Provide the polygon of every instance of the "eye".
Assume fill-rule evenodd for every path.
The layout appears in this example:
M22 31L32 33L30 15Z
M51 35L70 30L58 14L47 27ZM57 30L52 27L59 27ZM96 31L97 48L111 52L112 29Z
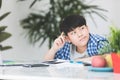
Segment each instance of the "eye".
M86 27L81 27L81 29L84 29Z
M77 34L75 33L77 32L73 31L69 33L72 35Z

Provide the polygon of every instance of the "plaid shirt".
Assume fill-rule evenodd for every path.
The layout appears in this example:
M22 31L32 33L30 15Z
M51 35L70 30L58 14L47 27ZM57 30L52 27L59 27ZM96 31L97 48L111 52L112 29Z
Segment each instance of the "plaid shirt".
M105 38L98 35L92 34L90 34L89 40L87 46L87 52L89 56L93 56L98 54L100 53L98 53L100 48L104 47L107 42L108 45L108 42ZM64 46L59 50L57 52L55 56L55 59L59 59L70 60L70 46L73 44L68 43L67 41Z

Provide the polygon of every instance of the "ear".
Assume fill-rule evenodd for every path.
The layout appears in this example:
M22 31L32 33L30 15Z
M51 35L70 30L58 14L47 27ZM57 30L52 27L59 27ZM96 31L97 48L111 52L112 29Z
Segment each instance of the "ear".
M68 36L65 36L65 38L66 42L72 43L71 42L71 41Z

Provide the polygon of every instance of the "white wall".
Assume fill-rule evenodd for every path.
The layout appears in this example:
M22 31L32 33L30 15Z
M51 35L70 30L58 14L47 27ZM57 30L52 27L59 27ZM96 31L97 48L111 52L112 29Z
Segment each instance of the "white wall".
M14 48L6 51L0 52L1 53L2 53L3 60L4 59L20 60L42 60L42 58L44 54L44 52L45 54L48 48L46 47L47 45L47 43L42 46L43 47L34 46L30 45L28 41L25 37L26 36L22 35L24 31L23 30L20 26L20 20L27 16L27 15L30 11L28 9L31 2L28 2L32 0L28 0L27 2L16 2L16 0L3 0L3 5L1 11L3 13L8 12L6 11L11 11L11 14L7 17L1 22L1 25L6 25L9 27L5 30L11 33L12 35L12 37L11 37L1 44L8 45L10 45Z
M2 21L1 20L0 25L6 25L9 27L5 30L12 34L12 37L2 43L5 45L10 45L14 48L9 50L1 52L2 54L3 59L21 60L42 60L43 58L44 53L46 53L48 49L47 45L48 47L47 41L42 47L34 46L30 45L28 41L22 34L23 34L23 30L20 26L19 21L20 20L26 17L29 12L28 8L32 0L27 0L27 2L16 2L16 0L3 0L3 4L2 8L0 12L0 16L3 12L4 13L8 11L11 11L11 14ZM120 12L118 8L120 7L119 2L120 4L120 0L94 0L92 4L95 4L100 6L100 7L105 9L109 11L108 13L104 13L108 16L108 22L103 21L103 20L98 17L95 16L94 18L96 22L98 27L94 27L96 26L91 22L89 18L87 18L88 26L89 24L90 30L91 32L96 33L103 35L104 35L108 34L109 30L108 31L109 27L108 26L112 24L114 24L119 27L120 23L119 21L120 17Z
M94 4L101 6L100 7L105 9L109 11L108 12L104 14L108 16L107 17L108 21L106 22L100 19L95 17L96 18L94 18L97 23L97 27L98 26L96 30L92 29L92 28L90 29L94 32L95 31L96 33L105 35L109 33L109 29L110 25L116 25L114 26L120 27L119 24L120 26L119 19L120 21L120 17L119 13L120 15L120 10L117 8L120 7L119 3L120 1L118 0L94 0Z

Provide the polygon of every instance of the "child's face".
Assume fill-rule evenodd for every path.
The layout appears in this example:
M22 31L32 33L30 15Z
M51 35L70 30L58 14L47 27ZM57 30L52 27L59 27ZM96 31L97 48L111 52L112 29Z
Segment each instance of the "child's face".
M78 47L81 47L86 46L89 39L89 31L87 26L83 25L83 26L75 28L73 31L68 32L68 35L67 33L69 41L73 44Z

